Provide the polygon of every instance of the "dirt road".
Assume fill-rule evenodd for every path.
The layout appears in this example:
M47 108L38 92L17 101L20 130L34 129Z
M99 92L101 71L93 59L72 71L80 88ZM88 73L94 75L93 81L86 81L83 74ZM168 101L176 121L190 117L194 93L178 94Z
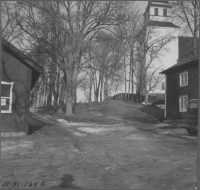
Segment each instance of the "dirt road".
M129 189L160 189L165 190L174 189L184 189L191 190L196 188L196 155L197 141L196 137L189 137L185 131L178 132L174 135L170 135L169 130L155 130L155 128L149 131L144 131L144 126L149 124L139 123L133 125L121 124L123 123L105 125L84 123L70 123L58 118L50 119L50 117L44 115L40 117L48 124L33 134L29 136L21 138L7 138L2 142L1 181L1 186L35 187L55 187L88 189L86 188L103 189L120 189L124 188Z

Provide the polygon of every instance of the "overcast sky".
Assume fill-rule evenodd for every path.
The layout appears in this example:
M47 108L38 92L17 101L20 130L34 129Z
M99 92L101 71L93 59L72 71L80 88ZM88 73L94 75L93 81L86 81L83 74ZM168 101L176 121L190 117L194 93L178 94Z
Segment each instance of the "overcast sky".
M143 11L143 14L147 6L148 1L136 1L138 5L141 10L142 13Z

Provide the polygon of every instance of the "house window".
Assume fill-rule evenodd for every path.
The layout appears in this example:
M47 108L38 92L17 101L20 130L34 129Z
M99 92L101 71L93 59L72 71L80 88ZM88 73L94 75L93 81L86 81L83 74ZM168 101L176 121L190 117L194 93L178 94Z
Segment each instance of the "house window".
M155 8L155 16L158 16L158 8Z
M179 111L182 112L186 112L187 110L188 96L186 95L182 96L180 96L179 99Z
M167 9L163 9L163 16L165 16L166 18L167 14Z
M1 113L12 113L12 91L14 82L10 82L10 83L2 81L1 84Z
M165 82L162 82L161 85L161 90L165 90Z
M179 77L180 75L180 87L187 86L188 84L188 72L182 72L184 73L180 73Z

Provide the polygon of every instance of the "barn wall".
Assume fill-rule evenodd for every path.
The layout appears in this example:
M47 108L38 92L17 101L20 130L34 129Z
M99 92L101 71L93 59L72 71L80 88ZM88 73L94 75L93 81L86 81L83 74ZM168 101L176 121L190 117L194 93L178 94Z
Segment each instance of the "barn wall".
M30 93L31 73L31 69L27 67L17 59L15 57L4 51L3 52L3 73L2 80L8 82L14 82L13 91L13 98L12 113L2 113L2 131L13 132L27 132L28 126L28 119L29 101Z
M179 112L179 96L184 95L188 95L188 100L198 98L198 64L194 64L189 67L184 68L177 71L172 72L167 74L167 97L166 104L167 108L166 112L167 118L186 118L186 112ZM185 71L188 71L188 86L182 87L180 87L179 82L179 74Z

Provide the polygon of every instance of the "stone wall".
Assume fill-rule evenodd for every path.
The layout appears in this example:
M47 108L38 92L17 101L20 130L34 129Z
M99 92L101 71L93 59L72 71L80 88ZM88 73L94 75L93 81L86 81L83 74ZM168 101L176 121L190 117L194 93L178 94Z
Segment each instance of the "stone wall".
M116 100L122 100L131 101L138 102L139 98L139 96L138 98L139 94L130 94L126 93L126 97L125 98L125 93L121 93L117 94L112 97L111 98L111 99ZM140 96L140 101L143 101L144 100L144 96Z
M139 102L143 102L145 99L145 97L141 95L140 96L140 101L138 101L139 99L139 94L128 94L127 92L126 97L125 99L125 93L120 93L118 94L117 94L110 98L113 100L123 100L130 101ZM154 104L152 103L160 102L164 103L165 98L165 94L160 94L156 93L158 94L149 94L149 99L148 99L149 101L147 102Z

